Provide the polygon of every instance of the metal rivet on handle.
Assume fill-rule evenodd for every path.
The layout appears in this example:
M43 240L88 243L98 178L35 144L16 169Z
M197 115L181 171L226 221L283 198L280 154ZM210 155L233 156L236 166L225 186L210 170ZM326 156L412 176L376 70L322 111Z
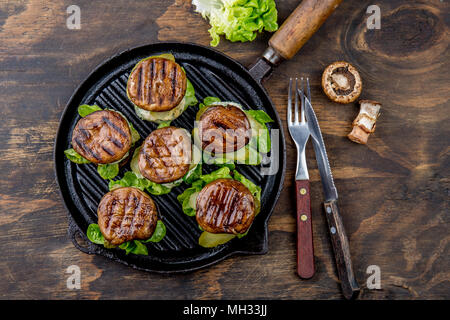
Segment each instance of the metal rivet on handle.
M331 213L332 212L331 207L327 206L329 207L326 207L326 211L327 213Z
M304 214L302 215L301 215L300 219L303 221L305 221L309 218Z
M301 188L300 190L300 194L303 195L305 195L307 192L305 188Z
M332 234L335 234L336 232L336 228L335 227L331 227L330 231L331 231Z

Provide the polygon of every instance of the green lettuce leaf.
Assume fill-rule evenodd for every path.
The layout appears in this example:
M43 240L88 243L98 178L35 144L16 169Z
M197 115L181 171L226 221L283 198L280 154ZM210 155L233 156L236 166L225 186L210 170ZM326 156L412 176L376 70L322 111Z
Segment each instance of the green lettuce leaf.
M171 120L167 120L169 121L164 121L160 123L159 124L157 128L157 129L164 128L170 126L171 122Z
M183 177L183 181L188 184L190 184L194 181L199 179L201 177L202 173L202 165L203 164L199 163L192 169L187 172Z
M147 247L143 244L142 243L142 242L138 240L134 240L135 248L130 252L137 255L148 255L148 251Z
M187 189L181 194L177 197L177 200L181 203L183 212L187 215L190 216L195 216L196 214L195 205L192 203L194 199L190 199L194 197L195 197L202 188L201 186L194 186Z
M135 173L131 171L127 171L122 179L113 181L112 179L109 183L109 187L110 191L122 187L135 187L141 190L145 190L154 195L161 195L169 193L172 189L161 184L158 184L149 180L145 178L139 178Z
M193 86L191 82L187 78L187 84L186 91L184 99L185 99L185 108L187 108L189 106L196 105L198 102L197 98L195 96L195 91Z
M230 169L227 167L223 167L211 173L206 175L202 175L200 178L204 183L205 185L209 183L218 179L224 178L227 179L233 179L233 178L230 174Z
M225 38L233 42L240 41L242 42L254 40L258 32L267 31L272 32L278 29L276 4L274 0L193 0L192 3L196 7L195 11L201 14L203 18L208 19L211 27L208 31L212 37L211 46L217 46L220 40L220 35L224 35Z
M145 189L150 193L154 195L159 195L168 194L171 190L171 188L167 187L162 184L159 184L146 179L144 180L147 180L148 185Z
M234 163L235 162L223 162L221 163L216 163L217 166L222 167L226 167L230 169L230 170L234 170L236 166Z
M135 129L131 123L127 120L128 123L130 128L132 140L132 145L133 147L135 143L139 140L140 140L140 136L136 129Z
M247 110L245 111L250 122L253 130L253 135L252 139L255 143L255 147L259 152L264 153L268 153L271 148L271 142L269 130L266 125L266 123L273 122L273 120L265 111L261 110Z
M258 150L263 153L268 153L271 149L271 140L268 128L264 125L264 128L260 130L257 140Z
M112 179L118 175L119 171L119 164L117 163L114 163L110 164L99 164L97 168L97 170L99 174L103 179L108 180Z
M205 97L202 103L199 104L199 108L201 109L215 102L221 102L221 100L220 99L216 97L208 96L209 97Z
M146 59L157 57L163 58L173 61L175 61L175 56L174 58L173 54L169 53L163 53L163 54L155 56L153 56Z
M161 220L158 220L157 223L155 230L151 238L141 242L147 243L148 242L159 242L165 237L166 233L166 228L164 224Z
M139 189L143 191L145 188L149 186L148 182L149 181L145 179L141 179L136 176L134 172L128 171L126 171L122 179L118 180L110 180L109 185L109 190L111 191L118 188L123 187L134 187Z
M241 174L236 170L235 171L234 169L233 174L234 179L240 182L246 186L255 198L259 201L261 200L261 187L258 186Z
M81 117L84 117L96 111L98 111L102 110L99 106L95 105L88 105L84 104L86 105L80 105L78 108L78 112Z
M64 151L64 153L68 159L72 162L79 164L83 164L90 163L90 161L84 158L79 154L72 148Z
M99 224L90 224L88 227L87 232L87 236L90 241L94 243L103 245L105 240L102 234L98 225Z
M213 248L229 241L236 237L236 235L232 234L223 234L219 233L215 234L204 231L200 236L198 242L200 246L207 248Z
M247 110L246 113L250 115L256 120L262 124L275 121L264 111L262 110Z
M119 247L121 249L125 250L127 255L130 253L136 254L139 255L148 255L148 250L146 246L139 241L137 240L133 240L121 244Z

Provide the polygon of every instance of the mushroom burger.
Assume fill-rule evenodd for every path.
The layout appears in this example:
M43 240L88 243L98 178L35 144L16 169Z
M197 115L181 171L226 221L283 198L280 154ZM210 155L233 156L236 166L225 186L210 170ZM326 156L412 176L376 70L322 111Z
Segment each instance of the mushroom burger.
M72 148L65 150L65 154L69 160L77 164L90 163L96 164L100 175L105 179L111 179L115 177L119 170L119 163L127 157L130 149L140 137L134 128L120 112L113 110L103 110L97 106L81 105L78 109L81 118L77 123L73 131L71 140Z
M142 243L151 242L157 242L161 241L165 234L165 227L161 220L158 220L158 216L157 207L149 195L137 188L131 187L121 187L113 190L104 195L99 204L97 212L98 218L98 224L90 224L87 231L87 235L90 241L103 245L108 248L118 247L124 250L128 253L147 255L148 251L146 246Z
M203 155L205 162L219 164L234 162L245 164L256 165L260 164L262 156L270 151L271 147L270 137L267 123L274 121L262 110L245 110L240 104L233 102L222 102L219 98L213 97L206 97L202 103L196 117L196 126L193 131L194 141L203 151Z
M180 185L183 181L189 184L201 175L202 167L199 156L194 157L195 146L191 143L191 136L186 129L169 126L164 127L160 127L149 134L141 146L135 149L130 165L131 171L126 173L122 179L110 182L110 190L122 186L134 186L145 190L154 195L160 195L169 193L173 187Z
M203 231L199 239L199 244L204 247L214 247L224 243L236 237L240 238L246 235L260 209L261 188L235 170L231 171L229 167L223 167L209 174L200 176L200 179L192 183L192 187L185 190L178 198L184 213L190 216L195 216L200 229Z
M150 121L159 123L173 120L180 116L188 106L195 105L197 102L194 89L191 83L187 78L184 70L175 60L173 54L164 54L157 56L152 56L142 60L133 68L128 79L127 86L127 94L129 99L135 106L135 111L140 118Z

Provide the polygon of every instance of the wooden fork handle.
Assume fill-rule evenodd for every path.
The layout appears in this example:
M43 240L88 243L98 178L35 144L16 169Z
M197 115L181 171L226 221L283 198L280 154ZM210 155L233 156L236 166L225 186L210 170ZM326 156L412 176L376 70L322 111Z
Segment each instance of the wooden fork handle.
M297 222L297 272L300 277L307 280L313 276L315 272L314 263L314 256L311 213L310 200L310 189L309 180L296 180Z

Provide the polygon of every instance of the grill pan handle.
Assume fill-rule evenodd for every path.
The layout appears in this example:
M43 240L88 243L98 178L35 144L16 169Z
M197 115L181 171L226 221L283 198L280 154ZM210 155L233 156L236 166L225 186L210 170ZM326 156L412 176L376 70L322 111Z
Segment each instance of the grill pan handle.
M269 48L263 56L273 64L276 65L283 59L291 59L299 50L320 27L343 0L303 0L299 5L284 22L276 33L269 40Z
M90 242L80 229L71 216L69 216L69 220L68 233L69 237L76 248L81 251L88 254L92 254L97 253L96 247ZM81 244L77 239L80 239L85 243Z

